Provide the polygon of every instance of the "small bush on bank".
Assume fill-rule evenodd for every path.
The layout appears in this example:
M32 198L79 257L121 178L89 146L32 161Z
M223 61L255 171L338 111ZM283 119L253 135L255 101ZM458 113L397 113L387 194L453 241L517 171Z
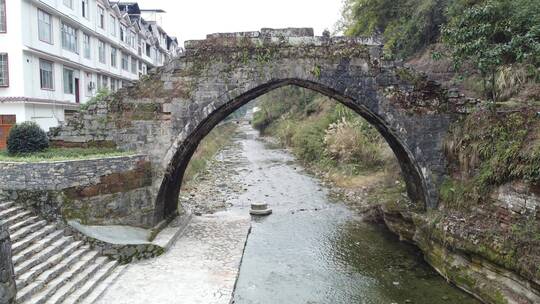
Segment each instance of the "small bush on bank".
M46 133L34 122L25 122L15 125L10 132L7 141L7 149L9 154L11 155L40 152L43 151L49 147L49 141Z
M372 168L384 165L386 160L383 152L384 142L377 137L373 138L363 129L364 124L357 120L349 121L345 119L341 121L330 125L327 130L324 138L325 152L330 158L340 163L354 163L366 168Z

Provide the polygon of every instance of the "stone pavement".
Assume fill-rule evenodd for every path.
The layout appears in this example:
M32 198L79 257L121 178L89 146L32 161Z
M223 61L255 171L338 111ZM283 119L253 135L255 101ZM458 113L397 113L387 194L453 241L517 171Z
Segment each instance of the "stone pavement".
M213 214L194 217L186 229L185 233L171 248L167 253L155 259L142 261L129 265L125 271L107 290L97 303L108 304L136 304L140 303L179 304L229 304L231 300L250 226L250 218L246 211L241 214L237 211L230 210Z

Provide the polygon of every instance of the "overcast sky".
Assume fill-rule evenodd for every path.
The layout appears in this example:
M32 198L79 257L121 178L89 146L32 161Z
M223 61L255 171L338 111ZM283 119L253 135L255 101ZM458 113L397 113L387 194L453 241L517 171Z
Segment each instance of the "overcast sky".
M181 44L186 40L205 38L206 34L220 32L254 31L264 27L276 28L289 27L313 27L317 35L321 34L324 29L332 30L340 15L342 0L138 0L141 9L162 9L167 12L162 18L164 30L178 38Z

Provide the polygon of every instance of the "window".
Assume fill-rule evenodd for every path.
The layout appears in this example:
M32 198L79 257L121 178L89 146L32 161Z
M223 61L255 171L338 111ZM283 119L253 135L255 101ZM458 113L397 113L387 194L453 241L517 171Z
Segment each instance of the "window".
M52 44L52 20L51 15L41 10L38 10L38 32L39 40L40 40L47 43Z
M108 77L103 75L102 78L102 88L108 88Z
M142 51L144 42L140 39L141 40L139 44L138 45L138 55L141 56L142 56Z
M6 12L6 1L4 0L0 0L0 33L4 33L7 31Z
M5 87L9 86L9 77L8 58L8 54L6 53L0 53L0 87Z
M138 73L137 72L137 59L136 61L135 57L131 57L131 72L134 74Z
M40 83L41 89L50 90L54 90L53 66L52 62L45 60L41 59L39 60L40 76Z
M101 87L105 89L109 87L109 77L108 77L104 75L102 75L101 78Z
M110 81L110 87L111 91L114 91L112 92L116 91L116 81L117 83L116 79L111 78Z
M89 16L89 0L81 0L81 13L84 18L88 18Z
M99 6L98 7L98 26L102 29L104 29L105 19L105 11L103 7Z
M122 63L121 61L122 68L123 70L128 71L129 60L129 56L127 54L123 53L122 54Z
M111 65L112 67L116 67L117 65L117 49L113 47L111 47L111 60L110 58Z
M74 71L66 68L64 68L63 72L64 92L66 94L74 94Z
M102 86L101 77L102 76L98 74L97 77L97 89L98 91L101 90Z
M131 34L130 46L134 49L135 49L137 42L137 38L135 32L132 31Z
M125 42L126 37L125 36L126 27L122 24L120 26L120 40L123 42Z
M63 4L68 7L72 9L73 9L73 0L63 0Z
M103 63L104 64L106 63L105 52L105 47L106 49L105 42L104 42L100 40L98 42L98 52L99 62Z
M110 15L110 26L109 30L110 34L114 37L116 37L116 18L112 15Z
M62 35L62 47L67 50L77 53L78 51L78 47L77 30L73 27L64 23L62 23L61 33Z
M91 59L91 43L90 39L91 39L89 35L85 33L83 33L83 41L84 57L88 59Z
M146 43L146 56L149 57L150 57L151 53L151 48L150 44Z
M92 96L93 90L92 74L87 72L86 74L85 72L86 88L86 96Z

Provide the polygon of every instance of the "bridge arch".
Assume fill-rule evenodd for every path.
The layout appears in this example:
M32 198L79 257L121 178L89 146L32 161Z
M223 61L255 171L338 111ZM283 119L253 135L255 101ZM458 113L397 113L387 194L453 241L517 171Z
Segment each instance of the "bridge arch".
M148 157L151 170L151 182L144 189L146 197L136 217L126 214L118 223L135 223L143 227L152 226L175 214L184 170L202 138L226 116L250 101L272 90L288 85L293 85L313 90L336 100L356 112L377 128L393 150L400 163L410 197L425 208L437 208L439 187L447 172L443 141L451 123L464 113L469 101L462 96L449 94L447 90L424 76L395 62L385 60L382 54L382 44L370 39L339 37L315 37L312 29L290 29L265 29L255 32L229 33L208 35L206 40L186 41L184 53L131 86L123 89L79 116L79 120L60 130L54 139L64 144L74 142L78 144L81 139L95 143L105 142L126 150L134 150ZM106 218L96 218L96 222L107 222Z
M291 85L311 90L331 98L353 110L378 130L393 151L398 161L405 181L408 194L412 201L422 205L423 210L429 207L428 183L422 173L420 166L413 152L400 135L384 118L370 110L361 100L356 100L339 92L338 90L316 81L296 78L273 80L262 84L224 103L216 108L214 103L202 112L209 113L200 121L195 120L188 123L193 125L193 129L188 135L180 134L166 155L172 155L167 161L167 173L162 180L156 202L156 218L165 218L177 212L179 194L185 171L192 157L200 143L208 133L228 116L251 101L275 89Z

